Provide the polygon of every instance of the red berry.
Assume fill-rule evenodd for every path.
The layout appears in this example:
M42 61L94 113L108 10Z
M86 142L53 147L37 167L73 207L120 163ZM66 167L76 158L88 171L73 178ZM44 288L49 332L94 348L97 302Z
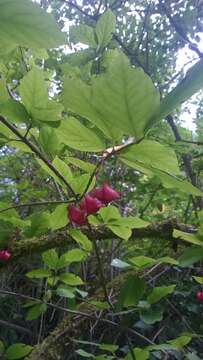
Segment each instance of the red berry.
M87 220L86 218L86 214L84 210L80 209L73 205L71 205L68 210L68 216L71 222L76 224L78 225L82 225L86 224Z
M196 296L199 301L202 302L203 302L203 291L198 291L200 292L197 292Z
M80 207L83 211L85 211L87 215L93 214L97 212L100 208L104 206L104 204L99 200L95 196L95 198L90 195L87 194L85 197L85 199L81 202Z
M106 183L104 183L102 187L103 188L96 188L90 193L92 197L95 197L107 205L109 203L115 200L118 200L120 197L121 196L119 192L118 192L112 188Z
M0 260L8 261L11 257L13 255L7 250L1 250L0 253Z

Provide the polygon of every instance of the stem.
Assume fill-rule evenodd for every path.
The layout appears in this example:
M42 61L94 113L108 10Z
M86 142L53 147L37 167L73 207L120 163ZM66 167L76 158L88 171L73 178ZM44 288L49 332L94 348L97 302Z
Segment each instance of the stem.
M51 201L35 202L28 203L22 204L17 204L7 208L1 209L0 212L1 213L14 209L26 207L35 206L40 206L52 204L57 204L70 203L74 201L74 199L70 199L65 201L66 200Z
M37 147L21 134L15 126L7 121L4 117L0 116L0 121L8 128L24 143L34 152L36 156L40 158L46 165L46 166L50 168L57 177L64 183L71 194L75 198L77 198L77 195L69 184L64 177L42 153L41 153Z

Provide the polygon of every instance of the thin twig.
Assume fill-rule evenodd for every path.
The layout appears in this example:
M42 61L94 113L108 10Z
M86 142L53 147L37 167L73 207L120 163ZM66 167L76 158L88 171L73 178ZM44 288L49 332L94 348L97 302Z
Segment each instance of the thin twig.
M74 199L70 199L68 200L49 201L35 202L33 202L22 204L18 204L5 208L1 209L0 212L1 213L14 209L16 209L26 207L36 206L51 205L57 204L70 203L74 201Z

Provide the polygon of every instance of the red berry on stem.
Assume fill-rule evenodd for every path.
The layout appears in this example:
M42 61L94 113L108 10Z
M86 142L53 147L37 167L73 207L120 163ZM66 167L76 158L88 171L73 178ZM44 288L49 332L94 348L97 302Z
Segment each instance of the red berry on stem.
M86 224L87 220L86 218L86 214L84 210L80 209L73 205L70 205L68 211L68 216L71 222L76 224L78 225L82 225Z
M86 198L81 202L80 207L81 209L85 211L87 215L94 214L102 207L104 207L104 204L99 200L95 196L95 198L88 194L84 197Z
M203 302L203 291L198 291L200 292L197 292L196 296L199 301L202 302Z
M8 261L11 257L13 255L7 250L1 250L0 253L0 260Z
M108 183L104 183L102 187L101 188L97 188L93 189L91 193L89 194L93 197L95 197L107 205L109 203L115 200L121 199L119 198L121 197L120 193L115 190L108 185Z

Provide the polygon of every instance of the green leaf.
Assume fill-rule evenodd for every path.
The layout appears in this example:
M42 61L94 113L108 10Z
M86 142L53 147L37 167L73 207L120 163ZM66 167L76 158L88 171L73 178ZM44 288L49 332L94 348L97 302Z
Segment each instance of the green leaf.
M159 301L163 298L170 294L172 294L175 289L176 285L171 285L167 286L155 287L149 295L148 294L147 301L151 304L153 304Z
M91 305L92 305L101 310L109 309L109 304L105 301L101 302L103 301L92 300L91 302L90 300Z
M140 312L140 316L141 320L145 322L146 324L150 325L162 320L163 316L163 310L161 309L153 309L149 308L151 309L143 310Z
M51 48L56 47L65 43L65 36L60 31L53 17L41 9L38 5L26 0L5 0L0 0L0 40L1 48L6 48L10 45L14 46L19 45L30 48Z
M69 34L70 42L76 43L80 43L79 42L87 45L93 48L96 48L97 46L95 39L94 29L91 27L85 24L82 24L78 26L71 26L69 30Z
M173 237L176 238L180 238L190 243L197 245L203 246L203 241L199 240L198 237L194 234L186 233L182 231L175 229L174 229L173 233Z
M30 278L34 278L38 279L45 278L51 276L51 272L49 270L43 269L35 269L37 270L33 270L27 273L26 276Z
M203 249L199 247L191 247L193 248L186 249L183 254L179 257L178 262L179 260L179 265L182 267L187 267L203 259Z
M57 269L57 267L59 259L58 255L55 249L49 249L51 250L47 250L47 251L42 253L42 258L44 263L51 269Z
M51 155L55 156L55 154L57 154L62 145L57 137L55 129L49 126L44 126L40 128L39 139L39 141L45 151L48 155L49 157L53 157Z
M5 347L3 341L0 340L0 355L4 355L3 354L5 350Z
M123 217L119 219L114 220L111 222L115 225L125 226L133 229L135 228L137 229L147 227L150 223L141 219L137 217L130 216L128 217Z
M56 230L65 227L69 222L69 220L67 214L67 204L61 204L57 206L56 206L55 210L50 214L49 221L51 230Z
M83 283L82 279L78 276L72 273L64 273L59 276L59 279L66 284L71 286L75 286L82 285Z
M61 113L63 109L62 105L52 100L49 100L48 95L48 88L44 78L44 72L34 67L24 76L20 83L19 92L26 109L34 120L41 121L58 121L61 117Z
M74 149L82 151L95 152L99 152L105 149L105 147L106 147L101 138L98 137L95 132L91 130L75 118L71 117L64 119L61 123L61 125L57 128L56 132L58 136L60 139L60 141Z
M150 354L148 350L143 349L139 348L134 348L133 351L134 355L136 360L148 360L150 358ZM130 351L124 359L125 360L134 360L131 354L131 353Z
M111 344L99 344L99 346L98 346L100 350L103 350L108 351L112 353L115 353L117 351L118 347L117 345Z
M201 60L195 64L188 70L184 79L162 100L160 108L160 111L157 116L157 119L162 119L168 115L172 112L183 102L187 100L194 94L198 91L203 88L203 60Z
M87 358L95 358L95 356L93 354L89 353L82 349L79 349L75 351L79 356Z
M0 114L13 122L21 123L25 123L29 122L29 116L24 106L18 101L16 101L12 99L8 99L6 102L0 103Z
M110 41L112 37L112 33L115 31L116 19L114 13L109 10L105 12L105 13L101 15L96 25L96 29L95 30L98 42L99 47L102 48L106 47Z
M120 212L119 212L118 208L112 205L107 206L109 207L104 207L100 209L98 213L100 214L104 223L109 223L113 220L120 220L121 218Z
M185 346L190 342L192 338L190 336L186 336L182 335L184 336L180 336L175 339L168 341L168 343L174 346L179 350L183 348Z
M61 296L62 297L73 299L75 297L74 292L76 290L70 287L67 287L59 286L56 291L57 295Z
M66 160L69 164L70 163L75 166L83 170L88 173L92 173L95 169L95 165L86 161L84 161L80 159L73 157L66 157L65 161Z
M86 256L86 254L83 250L77 249L73 249L69 251L61 256L59 260L58 267L58 268L62 268L69 264L73 263L74 262L80 262L84 260Z
M137 163L145 164L153 168L156 168L163 171L176 175L180 175L180 171L176 154L172 148L168 146L160 144L161 143L151 140L144 140L138 144L133 145L126 149L121 152L120 159L125 162L125 160L135 164L135 168Z
M27 313L26 320L30 320L29 321L37 319L37 318L47 310L47 305L42 303L43 304L38 304L33 306L29 309Z
M76 229L71 229L70 231L70 235L82 248L88 252L90 252L92 249L92 243L85 234L83 234L80 230Z
M129 275L127 279L123 285L121 289L120 294L118 299L117 308L120 309L123 307L135 306L142 297L144 293L145 289L145 281L137 276L133 275Z
M33 347L25 344L23 343L15 343L7 348L6 352L6 356L8 360L11 360L20 359L26 356L32 351Z
M107 225L108 228L117 236L125 240L128 240L130 237L132 233L132 231L129 227L113 225Z
M203 277L195 276L193 276L194 280L199 284L203 285Z
M156 260L152 258L140 255L140 256L133 257L128 259L128 261L129 261L131 265L133 265L139 268L144 268L152 265L156 263Z
M69 79L64 82L63 102L67 110L71 111L86 118L103 131L106 136L112 140L120 139L123 134L135 136L137 138L141 138L152 115L159 105L159 95L154 87L150 78L139 68L132 68L126 56L120 52L115 50L112 55L106 72L92 80L92 85L88 85L78 79Z

